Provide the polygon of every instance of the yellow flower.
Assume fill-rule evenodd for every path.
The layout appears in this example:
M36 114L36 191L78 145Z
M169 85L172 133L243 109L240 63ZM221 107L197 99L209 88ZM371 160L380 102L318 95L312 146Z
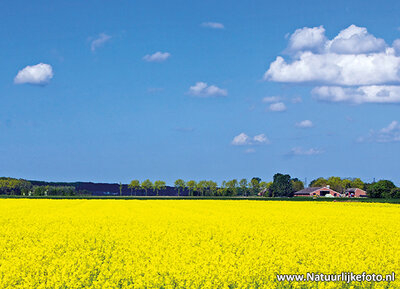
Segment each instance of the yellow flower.
M389 283L352 282L348 285L343 282L279 282L275 274L305 274L309 272L329 274L339 274L343 272L389 274L400 269L400 206L391 204L270 201L164 200L141 201L137 200L23 200L1 199L0 204L0 288L217 288L372 288L400 288L400 280Z

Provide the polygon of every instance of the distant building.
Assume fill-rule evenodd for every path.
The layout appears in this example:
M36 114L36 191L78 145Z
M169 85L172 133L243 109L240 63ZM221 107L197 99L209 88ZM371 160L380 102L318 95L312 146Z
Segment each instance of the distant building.
M346 189L345 193L344 193L346 197L367 197L367 195L366 191L363 190L358 188L350 188Z
M316 196L323 196L330 195L334 197L339 197L342 195L341 194L329 188L331 187L327 186L325 187L309 187L294 193L295 198L296 197L305 196L309 197Z

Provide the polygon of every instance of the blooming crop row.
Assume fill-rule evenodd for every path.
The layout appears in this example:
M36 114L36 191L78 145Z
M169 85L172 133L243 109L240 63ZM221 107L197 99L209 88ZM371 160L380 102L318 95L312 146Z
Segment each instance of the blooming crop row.
M276 274L296 274L310 272L330 274L344 272L389 274L400 269L400 206L390 204L311 202L182 200L0 200L0 288L277 288L372 288L400 288L400 279L390 283L353 282L349 285L331 282L319 283L290 282L283 283L276 280Z

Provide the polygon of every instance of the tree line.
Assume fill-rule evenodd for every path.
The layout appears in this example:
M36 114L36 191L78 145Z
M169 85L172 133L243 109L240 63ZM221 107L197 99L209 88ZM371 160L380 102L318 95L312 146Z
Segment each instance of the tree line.
M276 174L273 182L262 181L260 177L253 177L252 179L248 180L244 178L239 180L238 179L226 180L222 181L219 186L216 181L206 180L197 181L193 180L185 181L182 179L178 179L173 183L179 197L184 193L189 196L257 196L292 196L295 191L303 189L305 184L296 178L292 178L288 175ZM151 182L148 178L142 182L138 180L132 180L128 186L130 188L132 196L139 191L144 190L147 196L149 190L155 191L157 195L166 186L164 181L159 181ZM286 182L289 184L282 184Z
M73 196L78 194L74 186L52 186L46 185L42 186L38 185L32 185L32 183L24 179L20 179L1 177L0 180L0 194L11 195L41 196L51 195L56 196ZM91 194L87 191L83 192L79 192L79 194Z
M292 197L295 192L304 189L304 183L297 178L293 178L287 174L279 174L274 174L273 181L269 182L265 181L258 177L254 177L249 180L244 178L240 179L225 180L220 183L210 180L201 180L201 181L177 179L174 183L175 194L178 196L209 196L226 197L237 196ZM86 190L77 190L75 183L65 183L46 185L33 185L29 181L22 179L8 178L2 177L0 180L0 194L13 195L42 196L63 196L90 195L94 193ZM359 188L365 190L369 198L400 198L400 188L397 188L391 180L381 180L377 182L367 183L363 182L360 178L342 178L333 176L328 178L317 178L310 183L310 187L319 187L330 186L330 188L340 193L344 193L348 188ZM151 181L147 179L141 182L138 180L132 180L127 186L132 196L141 195L163 195L167 187L166 182L161 180ZM122 190L123 186L120 182L119 187L119 194L122 195Z

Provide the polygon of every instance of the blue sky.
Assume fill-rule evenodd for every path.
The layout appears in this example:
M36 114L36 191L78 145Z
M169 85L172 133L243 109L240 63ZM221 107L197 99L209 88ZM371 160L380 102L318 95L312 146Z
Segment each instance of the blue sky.
M7 1L0 2L0 56L2 67L0 71L0 175L54 181L77 181L128 182L133 179L162 179L171 185L175 179L212 179L219 182L226 179L258 176L265 180L271 180L274 173L281 172L309 181L320 176L360 177L365 181L384 178L399 183L400 99L400 40L399 1L393 1L295 1L28 1Z

